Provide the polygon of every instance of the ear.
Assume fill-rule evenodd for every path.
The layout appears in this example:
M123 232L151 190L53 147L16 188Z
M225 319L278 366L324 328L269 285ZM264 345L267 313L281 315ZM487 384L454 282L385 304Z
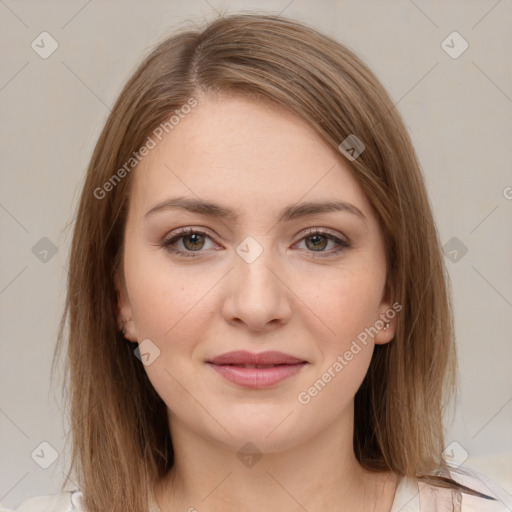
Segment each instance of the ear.
M402 304L392 300L393 292L392 287L387 283L383 299L379 306L379 314L376 320L375 326L378 330L378 332L374 338L374 344L385 344L391 342L394 338L396 333L397 317L402 308Z
M114 280L117 297L117 301L116 308L118 328L121 333L124 330L123 336L127 339L133 342L138 342L137 334L132 317L132 308L129 299L122 269L118 267L114 275Z

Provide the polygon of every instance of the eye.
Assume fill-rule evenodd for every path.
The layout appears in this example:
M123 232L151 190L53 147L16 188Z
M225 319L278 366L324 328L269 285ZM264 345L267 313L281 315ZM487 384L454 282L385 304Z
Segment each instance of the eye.
M212 239L206 232L197 229L189 228L183 228L172 236L163 240L161 246L171 253L187 257L197 257L199 252L205 247L205 239ZM180 241L185 250L176 247Z
M161 244L164 249L174 254L186 257L198 257L203 249L211 249L212 247L205 247L207 239L212 240L210 236L204 231L192 228L183 228L169 237L164 239ZM316 229L310 229L299 241L299 243L305 241L308 252L318 253L312 257L325 257L337 254L349 248L351 244L327 231ZM328 251L325 250L329 243L333 244L334 248ZM183 248L179 248L180 242Z
M341 239L329 232L317 229L311 229L306 234L299 242L305 241L307 249L311 249L310 252L321 253L317 255L313 257L326 257L335 254L337 254L351 247L347 241ZM324 250L328 245L330 241L334 244L334 249L327 251Z

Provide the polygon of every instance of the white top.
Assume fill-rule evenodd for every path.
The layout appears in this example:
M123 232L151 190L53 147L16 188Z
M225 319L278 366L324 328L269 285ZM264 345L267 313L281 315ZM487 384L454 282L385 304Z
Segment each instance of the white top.
M494 500L472 495L459 490L441 488L421 482L415 479L402 478L398 483L392 507L390 512L512 512L512 497L487 477L477 471L467 468L456 468L452 467L449 472L452 479L478 492L494 498ZM82 503L82 493L78 489L57 494L30 498L13 511L0 506L0 512L87 512ZM150 512L161 512L156 503L150 503Z

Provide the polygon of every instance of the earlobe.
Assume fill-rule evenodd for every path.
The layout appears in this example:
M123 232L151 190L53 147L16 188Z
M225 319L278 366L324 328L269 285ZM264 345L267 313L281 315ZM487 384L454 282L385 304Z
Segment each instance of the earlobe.
M390 342L396 337L397 317L403 306L398 302L383 302L381 305L381 311L379 315L379 319L376 321L375 326L378 330L378 331L374 338L374 344L385 344Z
M121 276L119 271L115 271L114 280L117 297L116 311L118 328L124 337L130 341L137 342L137 338L132 317L132 313L131 306L123 277Z
M396 318L390 318L385 314L381 314L375 325L379 329L377 333L374 338L374 344L385 344L391 342L395 336L396 328Z
M394 338L396 334L397 316L398 313L402 308L401 304L397 302L393 302L391 298L394 294L393 288L390 282L387 281L383 299L380 306L380 310L379 319L376 321L375 326L378 330L378 331L374 338L374 344L385 344L391 342Z

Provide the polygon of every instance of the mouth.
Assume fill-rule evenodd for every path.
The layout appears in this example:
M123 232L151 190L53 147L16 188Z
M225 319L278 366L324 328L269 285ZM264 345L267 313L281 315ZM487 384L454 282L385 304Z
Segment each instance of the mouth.
M241 387L256 389L272 387L298 373L308 362L299 358L279 352L274 352L252 353L245 351L233 351L206 361L206 364L227 380Z
M282 364L259 365L252 364L229 364L224 366L231 366L243 368L252 368L250 369L257 368L261 369L272 368L277 366L281 366ZM211 363L214 364L216 363Z

